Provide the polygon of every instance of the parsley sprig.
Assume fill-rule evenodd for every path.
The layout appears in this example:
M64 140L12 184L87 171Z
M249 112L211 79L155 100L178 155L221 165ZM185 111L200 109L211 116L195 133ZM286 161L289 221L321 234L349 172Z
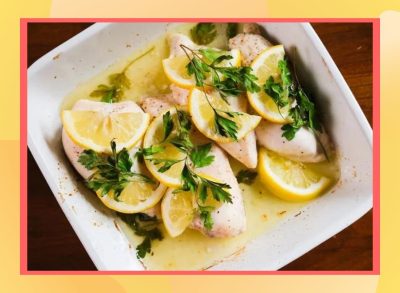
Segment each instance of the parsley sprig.
M321 129L316 113L316 108L314 103L310 99L302 88L298 80L295 70L294 69L295 79L292 78L292 74L289 68L287 60L282 60L277 64L281 74L280 77L281 81L277 81L272 77L269 78L264 85L264 90L274 101L279 109L290 105L289 116L292 120L292 122L283 126L282 127L283 132L282 136L291 141L295 136L296 132L302 127L306 127L310 129L315 133Z
M232 38L238 34L239 30L239 24L237 23L227 23L226 33L226 37L229 39Z
M156 216L152 217L148 215L143 213L129 214L118 213L119 217L127 224L131 227L136 235L144 237L143 241L136 247L137 258L144 258L147 253L151 253L151 244L153 240L157 240L161 241L163 239L163 235L158 227L160 223Z
M214 208L209 206L205 206L204 204L210 194L215 200L226 203L232 203L231 194L226 190L232 188L227 184L213 181L202 176L196 173L195 169L198 168L208 166L214 161L214 156L210 153L212 145L208 143L200 145L195 145L190 138L190 133L192 125L189 114L185 111L176 109L176 115L171 115L170 111L166 112L163 116L164 139L163 144L169 143L176 147L179 151L185 154L184 158L179 160L165 159L157 159L152 155L162 152L165 148L161 145L155 145L139 150L136 155L150 161L159 166L158 171L162 173L167 171L174 165L180 162L184 162L183 168L181 174L181 178L182 186L174 191L176 193L183 191L189 191L194 193L198 198L198 207L201 218L206 229L211 229L213 224L211 216L211 213Z
M237 173L236 178L238 182L239 183L243 183L247 185L252 185L258 174L256 171L253 171L248 169L244 169L242 170L241 170Z
M210 101L204 86L209 86L214 87L224 101L228 104L227 96L237 96L247 91L254 92L259 91L260 87L256 83L257 77L251 73L252 69L249 67L230 67L218 66L222 61L234 58L229 55L225 55L218 51L211 49L201 49L197 51L191 49L186 46L181 45L182 50L184 51L189 60L189 62L186 67L189 75L194 75L196 86L201 87L207 101L214 113L214 122L215 132L219 135L237 140L238 127L236 123L232 118L244 114L240 112L225 111L215 108ZM206 79L211 73L211 84L206 84Z
M101 195L103 196L107 195L112 190L116 201L117 200L124 188L132 181L142 181L151 184L156 184L153 180L142 174L131 171L133 163L128 152L124 147L120 152L116 152L116 144L114 140L110 142L112 153L111 155L105 154L99 154L92 150L84 150L80 155L78 161L80 163L88 170L95 170L95 172L88 178L86 183L89 188L95 191L100 191Z
M153 47L148 50L127 64L121 72L112 74L108 76L108 84L102 84L98 85L96 89L90 93L90 97L97 97L101 98L101 102L112 103L118 102L124 97L125 91L131 87L131 80L127 77L126 72L131 65L152 51L156 47Z
M217 34L217 32L215 24L211 23L199 23L191 29L190 34L191 32L191 37L194 42L200 45L205 45L211 43L215 38Z
M257 78L254 74L253 76L251 67L243 66L236 67L220 66L221 62L225 60L230 60L234 57L230 55L222 54L224 53L210 48L195 50L193 50L182 44L180 46L189 60L189 62L186 67L189 75L194 75L197 87L202 87L205 85L213 87L219 92L222 97L233 96L237 96L247 91L254 92L260 91L260 86L256 83ZM205 81L211 73L211 84L206 84Z

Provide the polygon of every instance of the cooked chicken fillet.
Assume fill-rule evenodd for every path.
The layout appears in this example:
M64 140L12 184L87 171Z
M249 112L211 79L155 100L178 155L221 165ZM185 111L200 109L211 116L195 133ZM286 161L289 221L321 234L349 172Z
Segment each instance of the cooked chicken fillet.
M260 26L258 24L254 23L243 23L242 27L243 33L248 34L256 34L260 35L261 33Z
M185 55L185 53L181 47L181 45L185 46L193 50L196 50L202 48L202 46L199 46L192 41L188 36L182 34L176 33L175 33L168 36L168 40L170 51L170 57L173 57Z
M146 113L150 114L151 118L155 118L156 117L167 110L172 107L173 103L169 102L169 100L172 95L170 94L166 94L168 95L163 95L155 97L148 96L142 98L142 102L140 104L142 108Z
M170 87L171 91L171 95L170 99L173 104L182 105L187 105L188 103L188 97L190 93L190 90L185 89L178 86L174 84L171 84Z
M254 34L240 33L234 37L229 40L229 49L239 49L242 55L242 62L244 66L249 66L254 59L262 52L269 47L272 46L270 42L260 35Z
M256 168L258 160L257 151L255 131L250 131L244 138L236 142L222 143L218 143L220 147L226 151L234 158L243 164L248 168ZM247 112L247 99L244 97L227 97L227 99L234 111Z
M153 118L164 112L170 108L176 105L188 105L188 96L190 92L187 90L179 87L176 85L172 84L170 85L171 93L166 94L157 96L146 96L141 98L141 102L139 102L142 108L146 113L150 114L151 118Z
M244 231L246 227L246 219L244 210L242 194L236 179L231 168L227 157L223 151L217 146L214 144L210 152L215 158L213 163L209 166L198 169L198 172L212 177L230 185L231 189L229 191L232 195L232 204L226 203L222 205L214 211L213 210L212 216L214 223L212 230L208 231L203 227L201 219L197 218L192 222L192 228L199 230L203 233L212 237L225 237L234 236ZM152 114L155 113L158 115L162 114L161 107L162 106L169 102L154 98L152 105L151 113L146 111L150 109L146 107L145 111ZM170 104L171 108L174 105ZM204 142L208 141L206 138Z
M231 188L229 191L232 197L232 203L225 203L214 210L211 214L214 224L211 230L208 230L204 228L202 220L197 216L191 224L191 228L199 230L204 234L213 237L230 237L238 235L246 230L246 218L242 195L237 181L229 163L228 158L224 152L217 146L213 145L210 152L214 156L214 160L211 165L197 169L197 173L202 174L206 174L220 181L228 184Z
M137 104L131 101L128 101L116 103L107 103L99 102L88 100L78 100L74 105L72 109L76 111L103 111L107 113L121 113L138 112L142 110ZM77 171L84 179L88 179L94 172L94 171L86 169L82 164L78 162L79 156L85 149L73 142L64 129L62 131L62 141L65 153L73 166ZM156 206L147 210L143 212L151 216L156 216L160 218L160 208L158 204ZM129 151L132 157L137 150L137 147L134 147Z
M324 161L326 159L324 155L323 150L315 135L311 131L304 127L300 128L293 139L289 141L284 137L282 137L283 130L281 129L282 125L269 122L262 120L256 130L257 141L258 141L260 145L285 157L297 161L312 163ZM327 150L328 144L328 137L325 133L320 135L320 141Z

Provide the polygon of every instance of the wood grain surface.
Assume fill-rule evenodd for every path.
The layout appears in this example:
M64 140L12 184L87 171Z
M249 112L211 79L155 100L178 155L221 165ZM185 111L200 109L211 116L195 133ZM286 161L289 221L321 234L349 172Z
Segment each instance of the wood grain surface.
M92 270L96 269L67 220L55 199L30 152L28 158L28 270ZM367 23L360 24L352 23L314 23L313 26L345 78L370 123L372 123L372 25ZM370 211L359 220L341 232L283 268L281 270L372 270L372 212ZM36 23L28 25L28 61L29 65L49 51L89 26L89 23Z

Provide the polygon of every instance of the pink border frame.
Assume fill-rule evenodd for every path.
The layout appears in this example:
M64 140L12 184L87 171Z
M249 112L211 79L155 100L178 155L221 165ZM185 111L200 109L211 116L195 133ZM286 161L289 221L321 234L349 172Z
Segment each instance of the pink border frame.
M20 18L20 25L20 191L20 274L25 275L380 275L380 270L380 171L380 47L380 18L233 18L117 18ZM246 271L78 271L47 271L43 270L29 271L27 267L27 23L48 23L67 22L71 23L86 22L199 22L197 21L214 22L316 22L332 23L337 22L360 23L373 23L373 125L374 129L373 134L373 256L373 269L369 271Z

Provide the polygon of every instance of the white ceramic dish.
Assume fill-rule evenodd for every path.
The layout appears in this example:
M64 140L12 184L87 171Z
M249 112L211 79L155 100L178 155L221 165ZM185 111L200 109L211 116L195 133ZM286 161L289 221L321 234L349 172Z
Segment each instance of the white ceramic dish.
M99 73L120 59L127 56L135 49L163 34L170 23L99 23L92 26L42 57L28 69L28 145L57 200L94 263L99 270L143 270L141 263L137 260L134 249L130 249L127 238L116 227L113 213L109 211L88 191L79 184L62 150L61 137L60 105L64 97L80 83ZM248 244L239 256L226 260L211 268L211 270L277 270L339 232L365 214L372 206L372 130L350 90L329 54L310 25L306 23L261 23L268 35L274 42L284 44L286 48L297 47L299 69L306 88L316 97L327 127L340 152L341 178L339 183L331 192L309 203L298 216L289 216L277 224L274 228Z

